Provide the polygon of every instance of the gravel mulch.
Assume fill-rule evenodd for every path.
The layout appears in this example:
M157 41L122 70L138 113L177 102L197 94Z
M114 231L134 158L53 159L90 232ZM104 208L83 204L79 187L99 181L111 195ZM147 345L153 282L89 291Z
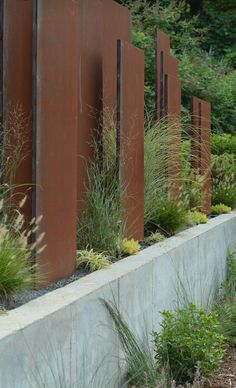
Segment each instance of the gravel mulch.
M236 348L231 348L227 353L227 354L224 360L219 367L206 382L204 386L204 388L236 388Z
M7 310L11 310L16 308L30 301L48 293L54 291L54 290L65 286L87 275L90 272L86 269L83 269L79 268L71 277L64 279L60 280L50 285L50 286L35 290L31 290L24 293L20 294L13 295L9 302L2 305L0 305L3 309Z

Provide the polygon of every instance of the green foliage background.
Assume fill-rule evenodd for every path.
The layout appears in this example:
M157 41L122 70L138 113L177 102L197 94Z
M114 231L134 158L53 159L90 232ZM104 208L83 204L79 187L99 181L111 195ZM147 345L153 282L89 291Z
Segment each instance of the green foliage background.
M154 109L155 58L154 41L154 32L157 27L170 35L172 52L179 60L179 71L182 84L182 92L183 110L190 109L190 96L194 95L212 102L212 111L213 131L219 133L226 132L235 133L236 108L236 2L232 0L218 0L214 1L206 0L199 1L193 0L184 1L164 0L120 0L119 2L131 10L133 22L133 44L145 50L146 68L146 80L145 87L146 105L149 111Z

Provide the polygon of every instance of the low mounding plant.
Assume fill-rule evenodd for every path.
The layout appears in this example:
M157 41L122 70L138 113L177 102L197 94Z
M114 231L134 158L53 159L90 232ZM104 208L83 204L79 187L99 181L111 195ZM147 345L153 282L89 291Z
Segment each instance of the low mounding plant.
M193 211L188 213L188 223L190 226L193 225L204 224L208 222L208 218L207 218L206 214L197 211Z
M87 268L92 272L97 270L104 269L109 267L111 263L110 259L105 254L94 252L92 248L91 250L87 250L77 251L77 265L78 267L83 266Z
M230 212L232 209L228 206L222 203L219 203L219 204L211 206L211 213L214 215L226 214Z
M203 376L207 376L216 368L217 368L225 353L224 337L220 332L220 326L215 313L208 313L192 304L187 307L178 309L176 312L165 311L161 314L163 315L162 329L161 333L153 333L155 348L155 356L156 360L159 365L169 365L171 375L174 380L179 384L193 381L197 366L198 365Z
M149 236L145 238L145 242L149 244L151 244L161 242L165 240L166 238L165 236L158 232L154 232L156 233L153 233Z
M135 254L140 251L140 246L139 242L133 239L129 239L125 238L121 240L120 241L118 244L119 245L119 249L123 255L131 255Z

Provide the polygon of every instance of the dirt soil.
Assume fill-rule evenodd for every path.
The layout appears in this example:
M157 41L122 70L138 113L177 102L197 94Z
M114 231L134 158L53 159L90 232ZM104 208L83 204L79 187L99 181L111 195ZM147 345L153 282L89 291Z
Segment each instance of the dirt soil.
M226 356L224 360L220 366L205 383L204 388L210 388L208 387L217 388L236 388L236 348L233 348L228 351Z

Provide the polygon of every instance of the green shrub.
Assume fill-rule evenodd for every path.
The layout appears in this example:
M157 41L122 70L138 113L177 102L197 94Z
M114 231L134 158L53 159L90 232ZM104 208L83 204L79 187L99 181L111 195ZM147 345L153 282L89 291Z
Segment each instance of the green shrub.
M221 155L225 153L232 154L234 154L236 157L236 137L235 135L227 134L220 135L216 134L213 134L212 137L212 153L216 155Z
M77 265L78 267L83 266L87 268L92 272L98 270L108 268L111 263L110 259L105 254L94 252L92 248L91 250L87 250L77 251Z
M189 212L188 215L188 222L189 226L197 225L200 224L204 224L208 222L208 218L207 218L206 214L196 211L192 212Z
M146 226L146 229L150 231L155 231L158 229L162 231L167 235L171 235L183 228L187 223L187 213L183 205L172 200L167 198L166 200L162 200L156 205L155 212L153 215L153 217Z
M213 206L211 206L211 213L214 215L226 214L230 212L231 210L232 209L224 204L221 203Z
M225 353L224 338L220 333L220 326L214 313L207 313L202 309L197 308L194 304L190 304L186 309L179 309L175 312L163 311L162 333L153 333L155 348L155 357L158 364L163 365L168 364L173 378L178 383L184 383L188 381L193 381L197 365L199 365L201 374L205 376L209 375L215 368L217 368Z

